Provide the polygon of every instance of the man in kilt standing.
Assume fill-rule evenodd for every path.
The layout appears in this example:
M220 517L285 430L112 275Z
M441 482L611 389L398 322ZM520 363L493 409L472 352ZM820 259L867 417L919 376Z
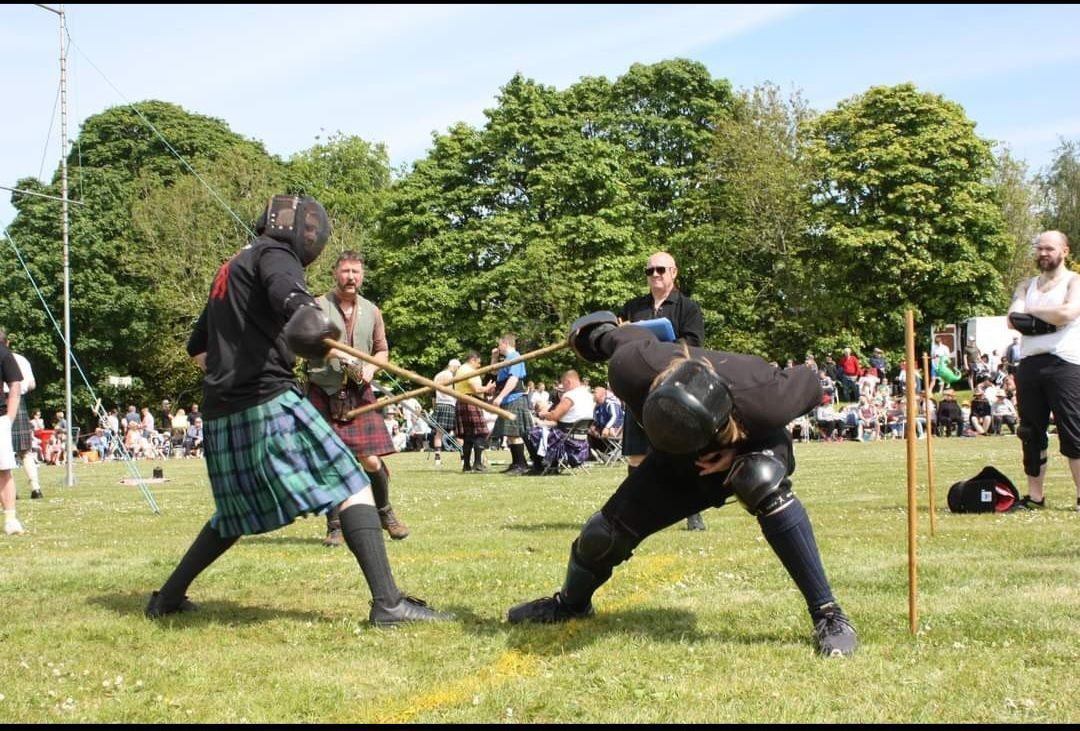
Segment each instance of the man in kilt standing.
M513 476L520 476L528 473L530 469L526 459L526 451L524 438L533 425L529 402L525 389L526 368L523 362L499 369L496 378L496 394L492 403L496 406L501 406L516 416L516 420L510 420L500 416L493 429L491 438L497 445L502 438L506 436L512 458L511 464L503 473ZM504 362L520 357L516 347L516 337L508 332L499 339L497 347L491 351L492 364L498 362L500 355Z
M432 419L436 427L433 437L433 443L435 451L435 467L442 467L441 457L444 441L455 431L456 409L457 400L436 390L434 397L435 401ZM433 382L440 385L448 385L461 366L461 361L454 357L448 363L445 369L441 371L433 378Z
M370 481L382 526L394 540L405 539L410 533L408 526L397 519L389 500L389 471L380 457L397 452L383 418L376 410L350 418L345 417L349 411L377 400L371 384L378 367L369 363L350 365L354 361L345 354L331 351L329 357L308 359L308 398L358 460ZM345 344L369 354L383 364L390 358L382 313L376 305L359 294L364 280L364 263L361 255L353 251L344 251L338 257L334 267L335 287L316 302L333 324L342 331ZM323 542L327 546L340 546L344 542L339 513L335 510L327 514L327 535Z
M462 443L463 472L486 472L482 459L482 454L488 435L488 427L482 410L477 406L467 403L462 399L458 399L456 404L455 423L455 432ZM480 397L494 389L493 382L484 387L481 377L477 375L454 383L454 389L459 393ZM476 352L469 352L465 362L457 369L457 377L463 378L480 368L480 355Z
M187 351L205 371L203 407L205 454L216 510L163 586L151 595L144 614L156 618L197 608L185 595L193 580L244 535L264 533L290 524L298 516L339 509L345 542L358 561L373 598L368 620L375 625L451 619L398 590L390 567L371 489L353 454L300 391L293 374L296 355L306 358L325 358L329 351L323 340L341 335L306 288L304 270L322 252L331 231L325 209L313 198L281 195L272 198L257 228L260 235L221 267L212 282L209 298L188 342Z

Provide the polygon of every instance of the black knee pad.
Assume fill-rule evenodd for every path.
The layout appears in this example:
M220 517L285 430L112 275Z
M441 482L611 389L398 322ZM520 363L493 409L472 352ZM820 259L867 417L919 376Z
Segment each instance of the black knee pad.
M1039 433L1029 426L1022 424L1017 427L1016 433L1022 444L1023 467L1026 475L1036 477L1040 474L1042 466L1046 461L1042 453L1048 446L1048 441L1045 432Z
M600 511L589 518L574 543L573 553L576 560L586 567L597 570L610 570L630 557L637 543L634 537L609 521Z

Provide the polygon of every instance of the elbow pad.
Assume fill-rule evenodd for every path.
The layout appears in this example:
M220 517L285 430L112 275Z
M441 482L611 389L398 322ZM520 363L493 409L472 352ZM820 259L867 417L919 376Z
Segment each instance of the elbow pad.
M1056 326L1040 318L1028 313L1013 312L1008 315L1009 321L1013 328L1025 335L1037 335L1053 333L1057 331Z

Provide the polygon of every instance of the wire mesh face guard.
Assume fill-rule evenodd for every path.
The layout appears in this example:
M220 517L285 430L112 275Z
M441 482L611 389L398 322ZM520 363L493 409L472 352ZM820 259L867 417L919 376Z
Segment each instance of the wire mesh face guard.
M325 210L321 204L313 198L285 195L275 195L270 201L265 212L258 225L261 234L291 245L305 267L317 259L328 241L330 233L330 224Z
M710 367L700 361L686 361L680 365L649 393L643 408L643 427L650 442L656 449L671 454L689 454L702 451L728 422L733 406L727 382Z

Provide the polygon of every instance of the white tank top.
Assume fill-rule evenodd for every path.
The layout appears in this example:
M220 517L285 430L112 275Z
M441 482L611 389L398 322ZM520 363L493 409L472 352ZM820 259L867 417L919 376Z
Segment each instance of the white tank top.
M1021 357L1049 353L1056 355L1069 363L1080 365L1080 319L1076 319L1064 326L1059 327L1056 332L1040 335L1024 335L1021 342ZM1037 287L1038 277L1032 278L1024 299L1029 312L1032 307L1063 304L1069 284L1077 274L1070 274L1052 289L1046 292L1040 292Z
M436 390L436 405L441 404L456 405L457 399L451 396L446 395ZM437 374L435 378L437 382L444 375L448 377L447 381L454 376L449 370L445 370Z
M572 406L560 419L560 424L566 426L583 419L593 418L594 408L594 402L588 386L582 385L564 393L562 398L571 400Z

